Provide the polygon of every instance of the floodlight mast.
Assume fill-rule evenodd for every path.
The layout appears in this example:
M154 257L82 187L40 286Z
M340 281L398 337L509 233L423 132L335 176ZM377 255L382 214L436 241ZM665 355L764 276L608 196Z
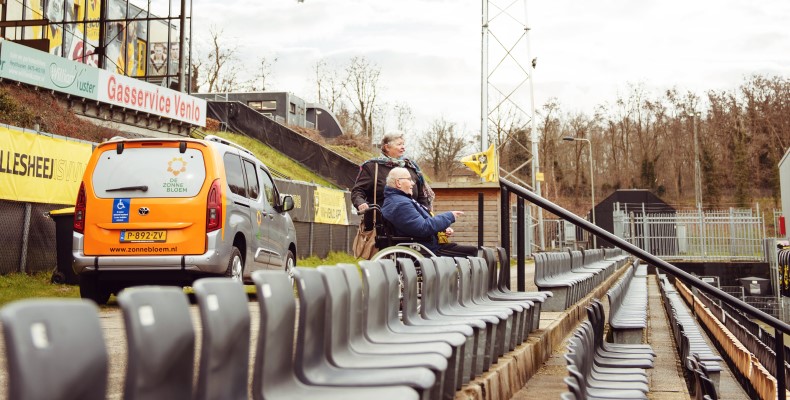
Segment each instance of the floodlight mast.
M531 57L530 32L527 22L527 1L523 0L524 17L512 15L509 11L519 2L511 0L507 0L507 5L499 6L496 0L482 0L481 87L481 103L480 152L488 149L488 129L489 117L505 105L530 118L530 135L531 147L516 143L531 153L529 158L519 166L499 167L500 177L514 179L533 190L536 194L541 195L541 184L538 151L538 135L535 117L534 90L533 79L536 59ZM502 59L492 60L495 68L490 72L487 65L491 56L488 41L492 22L499 26L497 19L511 23L515 21L519 26L519 36L514 43L505 44L502 36L495 34L495 43L501 46L496 48L504 53ZM497 86L496 77L492 76L503 71L502 64L506 59L518 64L517 71L522 71L525 76L513 87L503 90ZM542 208L536 208L539 251L545 249L545 240ZM529 184L513 174L531 163L531 181ZM489 107L488 88L494 88L503 98L497 100L493 108ZM523 55L516 54L515 49L524 45L518 43L525 37L527 65L522 65ZM519 88L528 81L529 88L528 99L517 96ZM505 143L517 140L509 134L503 141L496 143L498 150L503 150ZM489 16L489 4L497 10L495 15ZM527 101L531 102L529 108L521 106ZM504 80L512 80L512 73ZM497 18L504 16L510 18Z

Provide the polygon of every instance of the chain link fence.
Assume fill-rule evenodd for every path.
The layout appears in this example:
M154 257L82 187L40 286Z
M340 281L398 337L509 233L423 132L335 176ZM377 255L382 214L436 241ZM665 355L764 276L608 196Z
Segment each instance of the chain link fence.
M0 200L0 241L4 248L3 254L0 258L0 274L5 274L19 272L30 273L53 271L57 263L55 228L55 222L46 215L49 211L66 207L66 205L60 205L19 202Z

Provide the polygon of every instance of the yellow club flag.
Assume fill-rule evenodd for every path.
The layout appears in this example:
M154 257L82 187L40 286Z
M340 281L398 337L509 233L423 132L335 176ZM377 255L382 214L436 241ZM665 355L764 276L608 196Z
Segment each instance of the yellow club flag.
M494 145L492 143L487 150L483 152L476 153L463 157L460 161L488 182L497 182L499 178L498 169L498 159Z

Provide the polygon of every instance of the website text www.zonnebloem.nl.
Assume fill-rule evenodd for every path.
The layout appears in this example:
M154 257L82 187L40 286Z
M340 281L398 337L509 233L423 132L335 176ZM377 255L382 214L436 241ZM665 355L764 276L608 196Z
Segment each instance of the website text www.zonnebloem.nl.
M111 247L110 250L111 253L170 253L177 252L177 246L145 246L143 247Z

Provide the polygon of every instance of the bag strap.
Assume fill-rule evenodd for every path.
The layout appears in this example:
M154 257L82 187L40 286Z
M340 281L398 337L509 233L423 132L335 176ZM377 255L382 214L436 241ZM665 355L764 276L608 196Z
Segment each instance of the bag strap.
M374 204L377 204L377 199L376 201L377 195L377 186L378 178L377 180L378 174L378 163L375 163L374 184L374 190L373 194ZM374 228L375 230L376 219L376 215L374 211L373 218L373 222Z

